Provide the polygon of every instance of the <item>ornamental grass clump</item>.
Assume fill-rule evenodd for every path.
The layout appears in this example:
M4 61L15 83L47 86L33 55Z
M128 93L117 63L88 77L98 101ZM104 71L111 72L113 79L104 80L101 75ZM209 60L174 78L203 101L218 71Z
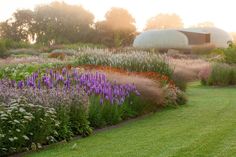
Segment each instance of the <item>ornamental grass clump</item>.
M223 63L216 63L212 65L209 67L200 72L199 75L201 79L201 83L204 85L217 86L222 86L235 85L236 83L236 72L235 67L236 66Z
M171 77L173 72L173 71L170 67L168 61L163 57L157 54L143 51L135 51L120 53L113 53L102 50L94 50L90 49L92 50L87 50L84 52L79 53L78 52L76 60L72 63L77 66L80 65L90 64L88 65L100 65L121 68L128 71L137 72L156 72L166 76Z

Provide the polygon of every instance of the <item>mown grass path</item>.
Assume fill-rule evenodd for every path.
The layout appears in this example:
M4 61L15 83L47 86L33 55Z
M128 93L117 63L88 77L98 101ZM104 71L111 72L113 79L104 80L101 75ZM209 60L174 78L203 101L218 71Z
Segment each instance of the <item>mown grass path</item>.
M60 157L142 157L208 157L236 157L236 88L227 88L205 87L200 86L199 83L190 84L187 92L189 100L188 104L177 109L166 109L137 121L127 123L118 128L113 129L98 133L87 138L77 140L66 144L62 144L51 146L49 149L31 154L28 156L43 157L53 156ZM76 142L77 146L74 145Z

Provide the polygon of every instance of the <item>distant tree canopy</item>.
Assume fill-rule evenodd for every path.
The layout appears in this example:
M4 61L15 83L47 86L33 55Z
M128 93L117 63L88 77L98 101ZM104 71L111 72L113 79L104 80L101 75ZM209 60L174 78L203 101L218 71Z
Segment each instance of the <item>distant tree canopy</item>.
M36 34L37 38L37 42L46 43L50 42L59 43L73 43L77 41L85 42L87 40L86 37L89 32L90 32L93 22L94 18L93 14L84 9L82 6L69 5L63 2L62 3L58 2L54 2L49 5L45 5L36 7L34 12L35 14L34 18L35 22L33 26L33 32Z
M34 15L32 11L30 10L18 10L18 11L14 13L12 18L9 19L4 22L0 23L0 33L2 38L7 38L16 41L27 41L29 40L29 36L32 35L31 30L34 19Z
M214 27L215 26L213 22L209 21L204 21L206 22L197 23L199 24L194 25L194 27L204 27L202 28L207 27Z
M63 2L54 2L47 5L41 5L36 7L33 11L29 10L18 10L14 13L12 18L9 19L4 22L0 23L0 34L1 38L10 39L16 41L24 41L40 43L48 45L70 43L83 42L98 43L106 45L110 47L126 46L131 44L136 34L135 20L130 14L127 10L120 8L111 8L105 15L105 20L94 23L94 15L85 9L81 6L74 5L70 5Z
M17 10L10 19L0 23L0 38L13 40L18 42L20 41L33 42L48 45L62 44L82 42L85 43L91 43L102 44L111 47L118 47L131 45L137 33L135 24L135 20L126 9L113 7L105 15L105 20L94 23L94 15L79 5L70 5L63 2L53 2L49 4L37 6L34 10ZM184 27L181 19L177 14L160 14L147 21L146 29L151 29L155 28L159 29L176 28Z
M107 46L116 46L114 47L125 46L131 44L136 33L135 20L128 11L122 8L118 8L112 7L105 15L105 20L103 21L98 21L95 25L98 35L101 38L97 39L101 41L101 42L105 42Z
M22 40L23 41L35 40L37 42L45 44L57 44L64 43L85 42L88 40L86 36L90 33L91 27L93 23L94 18L93 14L84 9L82 6L69 5L63 2L54 2L48 5L43 5L36 7L34 11L28 10L19 10L14 13L12 18L0 24L1 30L1 34L2 38L6 38L18 41Z
M158 15L149 19L146 24L145 30L152 29L161 29L178 28L183 28L183 24L182 20L178 15L174 14L158 14Z

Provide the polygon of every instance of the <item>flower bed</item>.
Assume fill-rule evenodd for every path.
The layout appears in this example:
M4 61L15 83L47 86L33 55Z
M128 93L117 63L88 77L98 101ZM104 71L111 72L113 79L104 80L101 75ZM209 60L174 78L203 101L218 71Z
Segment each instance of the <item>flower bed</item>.
M110 73L116 72L121 73L127 75L133 75L142 76L148 78L153 79L160 82L163 86L167 84L172 88L175 88L175 84L168 76L159 74L160 73L154 72L130 72L120 68L111 67L109 66L93 65L82 65L77 67L78 69L87 70L95 70L107 72L112 72Z
M157 107L163 106L184 104L186 101L184 93L177 88L172 80L172 71L165 59L155 54L143 52L130 52L113 54L108 52L93 50L86 50L85 52L76 54L76 57L69 61L61 62L38 64L24 64L0 69L0 135L0 154L8 154L20 151L40 148L44 145L64 140L68 140L72 137L78 135L87 136L91 133L93 129L115 124L123 120L151 112L155 111ZM153 80L152 83L157 84L161 83L161 87L156 86L151 89L147 86L141 86L147 88L143 91L137 90L137 86L141 82L131 83L119 83L119 78L109 80L105 74L100 72L86 72L84 73L78 72L78 65L88 70L94 69L95 71L112 72L119 72L126 76L135 75ZM158 105L142 98L147 97L153 98L148 94L154 91L158 93L157 90L161 90L160 95L156 94L151 95L157 99L161 98ZM52 68L52 70L47 70L47 68Z
M133 51L121 53L116 53L116 54L102 50L96 50L90 49L92 50L87 50L83 52L78 53L76 58L75 59L72 64L75 67L79 65L94 65L109 66L111 67L123 69L127 71L138 72L156 72L162 75L165 75L171 78L173 71L170 67L168 62L165 57L161 57L161 56L154 53L151 53L143 51Z
M139 93L133 84L118 84L114 82L108 81L105 75L100 73L88 73L80 74L76 71L72 72L64 69L61 72L49 70L45 74L35 73L25 80L16 81L12 80L0 80L0 119L0 153L5 154L24 150L40 148L41 145L48 144L66 139L67 140L76 135L86 136L90 134L93 127L102 127L106 125L110 125L115 124L124 119L141 114L144 106L138 98Z
M91 133L93 129L115 124L121 121L129 118L138 116L142 114L155 111L155 105L143 100L135 85L130 83L120 84L115 81L109 81L105 74L99 72L93 73L79 73L77 69L70 70L64 68L60 70L48 70L44 73L39 71L34 73L23 80L18 81L5 79L0 80L0 142L0 154L8 154L25 150L42 148L40 146L64 140L68 140L75 135L87 136ZM163 105L174 105L181 104L186 101L181 91L170 83L162 87L165 94ZM160 79L163 77L150 72L148 73L140 73L138 74ZM169 81L167 76L162 80Z

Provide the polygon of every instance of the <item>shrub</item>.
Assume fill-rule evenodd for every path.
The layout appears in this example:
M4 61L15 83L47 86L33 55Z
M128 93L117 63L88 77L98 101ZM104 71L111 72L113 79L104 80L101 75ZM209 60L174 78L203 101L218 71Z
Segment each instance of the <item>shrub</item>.
M163 105L166 106L173 106L182 105L186 103L187 102L187 98L184 92L177 88L169 88L168 86L164 88L165 95L164 100L164 101Z
M223 63L216 63L211 66L212 67L207 67L200 72L199 74L200 80L201 78L201 83L204 85L215 85L220 86L235 85L236 83L236 69L234 65L230 65Z
M106 125L106 123L102 114L102 109L99 99L99 97L93 96L89 98L89 114L88 112L89 117L90 118L88 118L92 127L96 128L100 128Z
M64 53L58 52L53 52L49 54L48 57L51 58L56 58L62 60L64 60L66 55Z
M177 95L176 103L179 105L183 105L187 103L187 97L185 93L179 90L176 91Z
M217 49L213 49L210 53L213 55L224 55L224 50L219 48L215 48Z
M232 70L231 66L230 66L226 64L221 64L217 63L219 64L214 64L212 67L211 73L208 80L208 84L211 85L218 85L223 86L230 85L233 80L232 81L234 73Z
M201 82L201 84L206 85L208 84L208 80L210 76L212 70L211 66L206 66L203 68L202 69L199 73L198 76L200 78Z
M100 44L86 43L77 43L75 44L68 44L64 45L64 48L78 50L89 48L96 48L94 49L99 48L104 48L107 46Z
M225 62L229 64L232 64L236 63L236 46L232 45L232 46L227 47L229 48L224 49Z
M91 96L93 97L90 97L89 110L89 120L91 124L92 127L99 128L103 127L103 126L116 124L120 121L122 120L121 116L121 106L117 104L115 104L111 105L108 101L101 102L99 97L95 96Z
M125 119L138 116L140 115L154 111L154 110L153 106L155 106L155 105L151 106L151 102L146 101L142 100L140 96L137 96L133 94L131 94L125 101L123 105L122 106L122 119Z
M62 104L57 104L57 106L53 106L56 108L56 115L57 119L60 123L59 122L59 127L57 129L58 136L57 137L58 141L65 140L63 139L67 140L71 140L69 139L71 138L73 133L72 132L71 128L70 127L70 118L69 114L68 107Z
M236 85L236 68L234 65L231 69L231 78L230 85Z
M186 91L187 85L187 80L183 74L179 73L174 73L172 79L177 87L181 90L184 91Z
M7 51L8 54L10 55L21 56L19 55L32 56L39 56L40 55L40 51L36 50L37 49L25 48L20 48L16 49L12 49Z
M6 48L9 49L13 49L24 48L28 48L32 46L27 42L21 41L14 41L9 39L5 39L2 41L5 41Z
M50 52L51 53L63 53L68 56L72 56L76 54L78 52L76 50L72 49L56 49Z
M70 140L72 136L80 135L87 136L91 134L92 130L89 125L89 124L86 108L81 104L84 104L80 96L76 94L75 95L71 94L69 95L59 91L57 92L41 90L42 91L34 90L18 90L8 86L6 82L0 82L6 85L6 88L0 86L1 90L0 95L0 102L10 102L9 105L0 106L0 110L2 110L5 112L0 112L0 117L4 116L5 113L9 113L12 108L16 108L9 99L14 98L21 97L22 94L28 99L24 99L25 103L22 101L16 104L19 104L16 110L10 117L12 119L6 119L6 121L0 121L0 133L6 137L5 135L10 136L12 135L7 132L9 128L5 128L2 126L7 126L14 130L21 127L26 128L25 132L23 132L29 139L29 143L25 143L21 142L13 146L14 150L6 150L5 154L6 153L14 152L19 151L23 149L30 149L31 145L40 148L44 144L49 144L56 141L66 140ZM23 117L27 116L33 115L29 123L22 125L21 121L25 121ZM15 123L11 125L7 124L10 122L15 120L20 121L19 127ZM4 141L9 139L4 139L3 144L0 138L0 149L5 148ZM25 115L19 114L19 112L25 113L24 110L27 111ZM32 102L39 105L33 105L28 102ZM26 107L21 106L25 104Z
M90 122L88 120L88 115L85 106L83 106L82 102L77 100L78 99L73 99L69 109L70 126L71 130L74 135L78 135L87 136L91 134L92 132L92 130L90 126Z
M55 110L52 108L45 107L38 105L34 105L27 102L27 99L20 97L19 99L15 99L10 102L10 104L1 105L2 111L0 111L0 119L1 117L0 126L0 154L7 154L27 149L30 149L31 145L36 144L38 148L43 144L53 142L55 142L54 138L56 134L55 129L58 123L55 118L56 117Z
M63 66L64 64L60 62L56 62L52 63L46 63L40 64L40 63L22 64L14 64L10 66L2 67L0 67L0 79L5 78L17 81L23 80L30 76L32 73L37 72L41 74L46 72L45 71L46 69L54 67L54 68L58 68Z
M7 50L4 42L0 40L0 58L3 58L7 56L6 52Z
M100 97L94 96L90 97L89 110L89 120L91 124L91 126L95 128L99 128L103 127L107 125L111 125L116 124L122 120L138 116L139 115L153 111L152 108L148 108L148 103L145 104L144 102L140 100L140 97L134 94L130 94L130 96L126 98L126 99L123 104L119 105L120 104L115 104L111 105L108 101L105 100L102 104L101 102L99 98Z

